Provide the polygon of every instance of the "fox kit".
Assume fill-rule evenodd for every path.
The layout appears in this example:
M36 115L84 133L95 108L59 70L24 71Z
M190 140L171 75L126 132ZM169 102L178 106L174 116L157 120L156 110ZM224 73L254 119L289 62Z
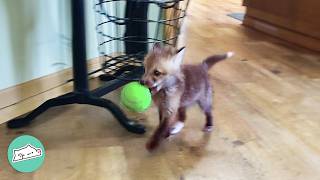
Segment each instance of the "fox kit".
M212 105L212 89L209 80L208 70L216 63L233 55L232 51L222 55L214 55L207 58L200 64L194 65L182 65L182 62L185 49L184 48L177 51L176 49L170 46L164 46L157 42L146 56L144 62L145 72L141 80L141 83L147 86L151 91L154 103L158 106L160 123L157 129L147 143L146 148L150 151L156 148L162 140L172 134L176 134L183 128L186 117L186 108L195 103L197 103L203 111L206 117L206 121L203 131L211 131L213 126Z

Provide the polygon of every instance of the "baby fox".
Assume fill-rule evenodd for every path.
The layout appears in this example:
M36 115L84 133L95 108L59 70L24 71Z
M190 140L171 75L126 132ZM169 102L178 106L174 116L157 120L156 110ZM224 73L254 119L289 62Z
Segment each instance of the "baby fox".
M212 89L209 80L208 70L216 63L234 55L232 51L222 55L215 55L207 57L201 64L193 65L182 65L182 62L185 50L184 48L177 51L176 49L170 46L162 45L159 43L155 43L152 50L146 55L144 62L145 72L140 83L146 85L151 91L154 103L158 106L160 124L146 145L146 147L150 152L159 145L161 141L172 134L176 134L183 128L186 117L186 108L195 103L197 103L203 111L206 117L206 121L203 131L211 131L213 126L212 105Z

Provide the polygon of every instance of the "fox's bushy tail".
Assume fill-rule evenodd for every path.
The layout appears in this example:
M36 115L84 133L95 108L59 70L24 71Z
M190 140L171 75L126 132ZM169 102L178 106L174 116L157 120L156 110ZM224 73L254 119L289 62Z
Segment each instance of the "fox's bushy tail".
M204 60L202 64L203 64L204 68L208 70L209 69L215 64L216 64L216 63L228 58L232 57L234 54L234 52L227 52L226 54L214 55L208 57Z

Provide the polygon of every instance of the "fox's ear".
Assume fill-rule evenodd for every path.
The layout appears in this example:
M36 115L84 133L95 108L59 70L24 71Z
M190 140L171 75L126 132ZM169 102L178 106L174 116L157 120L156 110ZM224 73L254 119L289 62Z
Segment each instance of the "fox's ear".
M155 44L154 42L153 48L153 52L155 52L156 53L161 51L161 48L162 46L160 42L156 42Z
M180 66L182 64L185 52L185 47L182 47L184 48L180 48L179 51L178 49L174 59L175 64Z

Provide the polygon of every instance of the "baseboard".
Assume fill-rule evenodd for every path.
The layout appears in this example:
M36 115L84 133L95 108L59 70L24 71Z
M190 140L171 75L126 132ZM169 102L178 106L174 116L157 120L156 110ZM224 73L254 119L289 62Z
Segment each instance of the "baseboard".
M243 24L246 26L260 31L276 37L281 39L299 46L302 47L315 51L320 52L320 40L304 34L298 32L292 31L283 27L278 26L258 19L254 18L250 16L246 15Z
M30 111L45 101L51 98L56 97L65 93L72 91L73 87L73 83L71 82L67 83L67 79L68 80L72 78L72 68L70 68L42 77L35 79L29 81L6 89L0 91L0 123L2 123L26 113ZM95 58L88 61L88 71L90 72L99 68L100 68L99 58Z

